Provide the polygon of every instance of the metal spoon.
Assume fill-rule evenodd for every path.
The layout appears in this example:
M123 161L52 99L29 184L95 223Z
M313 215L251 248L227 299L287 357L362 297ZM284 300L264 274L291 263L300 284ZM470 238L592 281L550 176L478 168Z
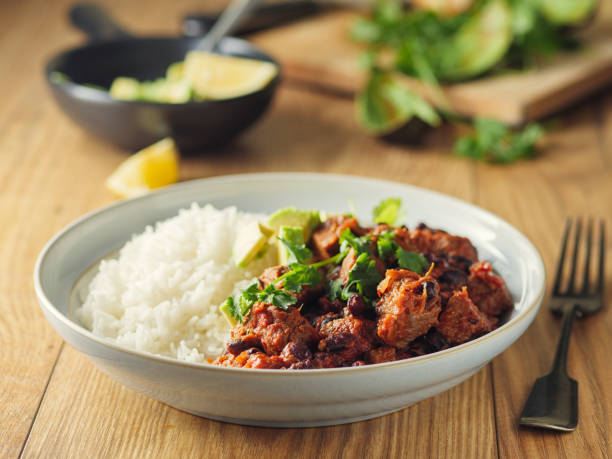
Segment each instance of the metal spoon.
M197 47L198 51L212 52L223 37L231 33L239 24L240 20L244 18L261 0L233 0L227 8L222 13L206 36L200 42Z

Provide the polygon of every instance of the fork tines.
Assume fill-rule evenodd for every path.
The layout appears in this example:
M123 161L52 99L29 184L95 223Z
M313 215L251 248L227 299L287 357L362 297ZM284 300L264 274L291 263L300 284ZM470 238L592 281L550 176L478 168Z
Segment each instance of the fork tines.
M586 237L584 261L582 265L582 285L577 285L577 275L580 265L579 258L583 227L582 218L567 218L562 242L561 251L554 283L551 301L551 308L560 313L562 306L570 301L580 305L579 313L590 313L594 312L592 304L584 304L584 299L597 300L600 307L603 296L604 285L605 225L601 218L596 226L593 218L589 218L586 227ZM596 230L597 225L599 234L596 277L595 282L591 286L591 262ZM574 228L574 234L569 276L563 286L563 277L566 256L572 228Z

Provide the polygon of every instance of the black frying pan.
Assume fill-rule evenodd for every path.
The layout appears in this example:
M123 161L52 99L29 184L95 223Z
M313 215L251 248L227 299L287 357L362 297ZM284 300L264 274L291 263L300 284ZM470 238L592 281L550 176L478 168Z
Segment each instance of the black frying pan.
M108 88L116 76L127 76L146 81L164 76L167 68L172 63L183 60L187 52L196 48L202 38L192 37L171 38L157 37L135 38L113 22L100 8L94 5L77 5L70 10L70 19L74 25L88 34L91 43L61 53L50 60L45 69L46 78L57 101L66 114L84 129L125 149L137 150L167 136L173 137L181 151L200 150L221 145L228 142L253 123L268 107L280 79L280 75L259 91L227 100L169 104L113 100L106 91L85 86L91 84ZM246 41L226 36L218 45L215 52L278 63ZM52 77L53 72L60 72L68 77L70 81L59 81Z

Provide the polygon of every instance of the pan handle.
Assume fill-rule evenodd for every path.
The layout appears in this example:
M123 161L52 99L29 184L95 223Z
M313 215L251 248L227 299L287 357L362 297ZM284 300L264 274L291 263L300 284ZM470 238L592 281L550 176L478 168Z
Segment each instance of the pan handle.
M117 24L113 20L101 6L93 3L77 4L71 7L69 13L69 17L72 24L77 28L85 33L91 41L101 41L115 39L133 38L134 37Z

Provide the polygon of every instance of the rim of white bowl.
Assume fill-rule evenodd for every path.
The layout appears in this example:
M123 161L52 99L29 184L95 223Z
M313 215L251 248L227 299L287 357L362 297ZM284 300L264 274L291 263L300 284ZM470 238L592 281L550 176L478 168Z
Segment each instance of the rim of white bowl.
M535 299L514 317L500 327L478 338L444 350L406 359L354 367L345 367L291 371L281 371L283 376L312 376L340 372L362 372L397 366L411 366L430 360L447 356L451 354L468 350L506 332L526 319L531 311L539 305L545 293L546 287L546 270L540 253L527 237L512 225L500 217L474 204L440 192L400 182L353 175L299 172L272 172L262 173L236 174L210 177L181 182L141 196L108 204L85 214L68 224L53 236L42 249L36 261L34 272L34 287L40 306L73 331L100 345L141 358L154 360L162 363L205 371L240 372L247 374L270 375L279 375L279 369L260 369L217 366L210 363L200 363L183 361L178 359L129 348L118 344L107 338L100 337L60 312L47 297L41 283L41 269L48 253L57 242L85 221L95 216L138 201L150 199L161 194L168 194L180 188L198 187L202 183L247 181L267 179L310 179L336 181L350 180L375 185L397 185L420 192L425 192L469 208L501 223L513 232L533 253L538 263L537 269L543 274L539 292Z

